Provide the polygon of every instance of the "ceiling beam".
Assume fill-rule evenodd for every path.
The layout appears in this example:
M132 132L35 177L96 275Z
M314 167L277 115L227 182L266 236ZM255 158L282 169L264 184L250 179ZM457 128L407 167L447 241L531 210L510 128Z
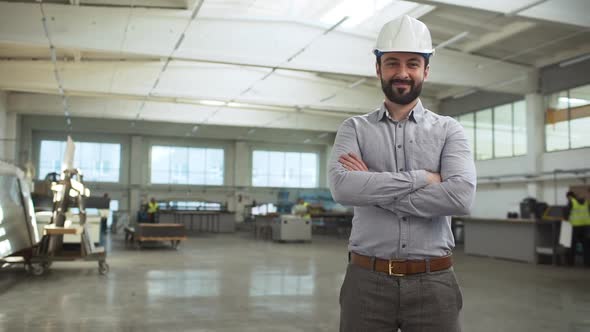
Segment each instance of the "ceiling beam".
M498 42L502 40L513 36L519 33L530 29L536 26L536 23L532 22L524 21L520 21L518 22L514 22L502 27L499 31L489 33L482 36L476 40L465 43L460 49L464 52L469 53L477 51L487 46Z
M576 49L559 51L553 54L539 60L535 62L535 67L540 68L549 65L557 63L576 57L582 54L586 54L590 53L590 43L584 45L580 45Z
M590 1L584 0L569 0L565 3L559 0L539 1L541 0L522 0L500 1L474 0L411 0L414 2L438 6L459 7L488 11L499 13L509 16L518 16L527 18L553 22L569 25L576 25L581 27L590 28L590 20L588 20L588 14L590 11Z

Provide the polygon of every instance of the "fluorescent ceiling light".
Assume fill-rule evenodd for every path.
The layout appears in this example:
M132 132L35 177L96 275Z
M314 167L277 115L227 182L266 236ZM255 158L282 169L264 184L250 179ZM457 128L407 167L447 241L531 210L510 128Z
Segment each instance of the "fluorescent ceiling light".
M329 133L325 132L326 133L319 134L317 137L321 139L326 137L326 135L327 137Z
M561 62L559 65L559 67L565 67L584 61L590 59L590 53L565 61Z
M530 9L539 5L543 3L549 1L547 0L538 0L538 1L528 4L522 7L516 9L510 12L506 13L506 16L513 16L518 14L526 10Z
M229 107L233 107L237 108L247 106L244 104L232 102L230 102L226 105Z
M439 44L435 47L437 50L442 48L447 47L452 44L466 37L469 33L468 31L465 31Z
M590 104L590 100L583 99L577 98L559 97L559 101L561 105L562 102L563 104L566 108L568 104L571 107L575 107L582 106Z
M351 89L356 87L362 84L367 81L367 78L362 78L353 83L349 85L348 84L348 88L350 88Z
M307 137L304 141L305 144L312 142L310 141L312 140L308 138Z
M344 16L349 18L341 24L343 27L350 28L358 25L392 2L389 0L377 0L371 1L373 5L368 4L366 1L350 0L343 0L329 11L320 19L322 23L331 24L340 21Z
M477 92L477 89L473 88L457 94L452 96L453 99L457 99L465 97L474 93Z
M222 106L226 105L226 103L222 101L210 100L200 100L199 103L204 105L211 106Z

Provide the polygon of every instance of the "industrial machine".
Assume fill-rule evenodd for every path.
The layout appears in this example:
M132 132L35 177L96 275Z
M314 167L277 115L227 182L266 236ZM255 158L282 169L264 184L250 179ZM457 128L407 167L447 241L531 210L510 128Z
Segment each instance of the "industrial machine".
M20 254L26 255L23 251L29 250L38 243L40 239L37 227L34 210L29 187L24 174L20 169L13 165L6 163L0 161L0 261L4 261L7 256Z
M272 224L272 237L273 241L311 241L311 220L308 218L292 215L282 215L277 217Z

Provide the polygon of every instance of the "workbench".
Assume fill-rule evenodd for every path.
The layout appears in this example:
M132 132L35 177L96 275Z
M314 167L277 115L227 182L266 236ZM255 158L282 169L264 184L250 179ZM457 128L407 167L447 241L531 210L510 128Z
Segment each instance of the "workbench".
M207 211L173 210L163 210L159 212L159 223L172 223L185 225L186 229L191 232L197 231L200 232L207 232L224 233L235 232L235 214L231 212L221 211Z
M558 252L558 241L560 221L551 221L527 219L505 219L483 218L456 218L463 221L465 233L464 248L466 254L486 256L533 263L538 263L543 255L550 256L552 264L557 264Z

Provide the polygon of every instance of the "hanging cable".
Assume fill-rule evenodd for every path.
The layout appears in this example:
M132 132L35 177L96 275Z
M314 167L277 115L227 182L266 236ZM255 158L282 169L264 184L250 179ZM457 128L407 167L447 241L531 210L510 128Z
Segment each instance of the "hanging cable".
M39 4L40 8L42 25L44 30L45 35L48 42L50 54L51 61L53 65L53 70L54 76L59 94L62 98L62 104L66 125L66 132L71 132L72 128L72 122L70 117L69 104L65 93L63 81L57 64L57 50L55 46L51 37L51 33L48 24L48 20L45 12L44 7L42 0L39 0Z
M153 93L159 84L162 77L164 73L167 69L170 63L175 52L179 49L183 42L186 34L192 23L197 16L205 0L201 0L195 7L191 15L178 39L175 44L174 48L171 50L159 72L157 77L148 93L144 97L135 117L135 121L140 120L141 113L145 107L145 105L148 100L153 94ZM132 121L132 126L136 125Z

